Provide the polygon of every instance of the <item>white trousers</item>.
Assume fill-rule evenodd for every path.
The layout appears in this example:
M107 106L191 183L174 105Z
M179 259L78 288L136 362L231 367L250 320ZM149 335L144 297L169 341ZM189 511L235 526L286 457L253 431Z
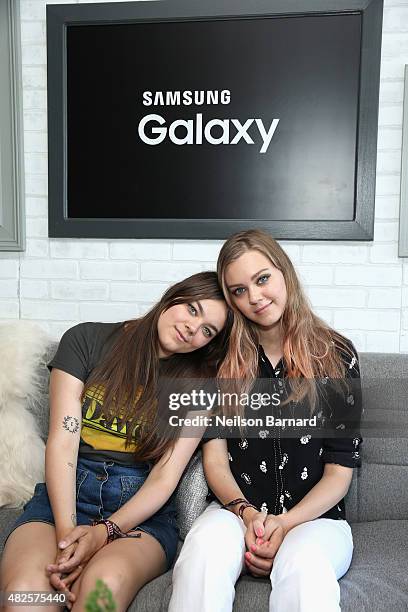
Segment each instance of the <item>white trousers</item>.
M337 580L347 572L352 559L353 543L350 526L345 520L317 519L297 526L287 534L276 555L270 577L272 588L269 604L269 612L340 612L340 589ZM221 509L217 502L212 502L206 510L195 522L186 539L173 572L173 591L168 612L231 612L235 593L235 584L244 569L245 527L242 521L232 513Z

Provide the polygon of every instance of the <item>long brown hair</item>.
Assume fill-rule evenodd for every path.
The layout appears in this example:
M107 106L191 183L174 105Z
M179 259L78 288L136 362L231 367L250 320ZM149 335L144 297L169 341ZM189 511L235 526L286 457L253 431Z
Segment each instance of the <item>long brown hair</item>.
M258 348L259 340L257 326L243 316L231 300L225 280L227 266L250 250L257 251L267 257L271 262L283 275L287 292L287 302L280 322L283 334L283 356L288 376L291 380L292 391L298 400L303 399L307 394L312 405L315 401L316 389L314 379L327 377L334 378L342 378L345 373L345 367L341 358L340 351L350 354L350 349L346 340L317 316L313 312L302 288L292 263L286 253L270 235L261 230L249 230L232 235L224 244L219 255L217 265L218 277L227 302L234 311L234 319L227 356L219 370L219 378L240 379L244 390L249 388L258 371Z
M159 377L172 378L181 377L194 378L215 376L218 366L225 357L232 318L232 313L228 308L227 321L223 329L211 342L197 350L186 354L176 354L166 359L159 360L158 347L158 322L160 315L174 305L207 299L224 300L224 296L218 282L216 273L207 271L195 274L169 288L155 306L141 318L125 321L100 363L91 373L84 387L82 399L86 393L94 394L103 389L104 413L108 422L119 416L127 425L126 445L136 443L136 460L156 460L172 447L179 434L178 427L163 427L163 421L159 427L157 411L157 394Z

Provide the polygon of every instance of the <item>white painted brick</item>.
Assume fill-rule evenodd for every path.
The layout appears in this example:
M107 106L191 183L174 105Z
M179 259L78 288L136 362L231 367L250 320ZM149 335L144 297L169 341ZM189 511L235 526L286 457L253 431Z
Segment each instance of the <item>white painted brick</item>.
M364 266L344 266L335 270L335 284L340 285L348 285L352 286L356 285L365 286L382 286L386 287L393 286L399 287L401 283L401 266L381 266L368 265Z
M47 174L48 170L47 155L43 153L25 153L24 157L25 167L27 173L36 174Z
M180 263L143 263L141 266L141 280L145 280L177 282L187 277L200 271L200 267L196 264Z
M211 261L213 262L204 262L201 266L201 271L216 271L216 261Z
M41 217L28 217L26 220L26 229L28 237L40 238L44 238L48 237L48 220Z
M402 290L402 307L404 308L408 308L408 287L404 287Z
M408 285L408 263L404 263L403 268L404 271L403 276L403 283L407 285Z
M382 332L368 331L366 341L366 350L369 352L387 352L394 353L399 352L399 348L400 338L399 333L386 332Z
M398 242L399 226L398 222L386 222L384 223L376 222L374 228L374 242Z
M22 298L26 298L47 299L49 296L48 281L36 280L30 280L22 279L20 282L20 293Z
M135 319L138 315L138 311L134 304L128 303L115 304L115 303L104 304L96 302L88 303L84 302L79 305L80 311L80 317L82 321L118 322L130 319Z
M138 316L143 316L150 310L151 310L155 303L156 302L151 302L149 303L139 303L138 306Z
M346 245L339 243L335 245L322 244L316 245L305 245L303 248L303 253L302 258L305 263L363 263L367 260L367 246L362 246Z
M79 309L77 304L71 302L67 303L56 301L34 300L29 300L23 299L21 302L21 312L22 318L28 319L57 320L66 320L72 318L78 318Z
M0 298L18 298L18 280L0 280Z
M51 281L51 296L53 299L76 300L108 300L109 287L108 283L100 282L78 281L71 281L69 282Z
M394 308L392 309L400 308L401 300L401 288L370 288L369 291L368 304L368 308Z
M392 263L399 264L400 260L398 257L398 244L397 243L393 244L376 244L370 248L370 261L374 263Z
M336 329L342 334L352 342L357 351L361 352L366 350L366 332L362 332L354 330L344 329Z
M291 243L279 241L280 246L281 246L288 256L292 262L293 263L300 263L301 259L301 247L298 245Z
M21 278L58 279L76 279L78 275L78 266L76 262L59 260L30 260L26 259L21 262Z
M0 300L0 319L8 320L9 319L19 319L19 301Z
M400 352L407 353L408 353L408 333L406 333L402 332L400 339Z
M14 260L8 259L0 252L0 278L6 279L10 278L11 279L18 279L18 261Z
M377 155L377 169L385 174L399 173L401 166L401 151L379 151Z
M383 127L388 126L402 126L402 104L385 105L379 108L379 126Z
M403 78L395 81L381 81L380 86L380 106L385 103L389 103L394 104L403 102L403 94L404 90L403 83Z
M46 91L39 89L28 89L23 91L23 101L24 109L46 110L47 106L47 96Z
M21 21L21 40L23 44L30 43L45 44L46 40L46 31L45 22L36 21Z
M34 197L27 197L25 200L25 207L27 216L34 217L46 217L48 212L48 203L46 198Z
M390 8L385 8L383 14L383 32L408 32L408 6L402 6L399 8L394 7Z
M120 241L110 243L110 256L112 259L135 260L167 260L171 258L171 243L163 241L164 242L148 240L139 240L135 241Z
M381 310L355 309L349 309L345 310L337 310L334 314L334 328L344 328L360 330L365 330L398 331L400 324L400 310L389 310L385 311Z
M154 302L159 300L168 287L168 285L163 283L120 283L112 282L110 286L110 298L114 301L129 301L133 302L150 301Z
M25 183L26 195L31 196L47 196L48 190L48 180L47 175L43 175L25 174Z
M37 0L31 0L33 1L25 0L20 0L20 8L21 20L32 20L45 21L46 17L45 3Z
M314 313L329 325L332 326L333 322L333 314L332 310L328 309L314 309Z
M46 65L46 48L45 44L32 45L22 44L22 65Z
M28 257L34 257L45 258L49 256L49 240L43 239L27 238L26 243L26 250L25 255Z
M93 261L91 262L80 262L80 276L82 279L107 280L139 280L140 274L140 264L132 262L108 262Z
M408 56L408 38L405 33L390 33L384 32L382 38L382 58L399 58L406 59Z
M296 266L296 270L302 283L306 285L331 285L333 281L333 267L329 266L308 266L303 265L299 266Z
M47 75L45 66L23 66L22 71L22 76L23 88L26 89L35 88L46 89L47 83Z
M384 8L399 6L401 5L406 6L407 2L407 0L384 0Z
M408 309L404 309L402 312L402 329L407 330L408 330Z
M60 321L58 322L47 322L46 324L43 322L39 322L42 326L46 326L46 330L51 338L55 340L59 341L64 333L66 331L76 325L79 321Z
M51 256L56 258L93 259L106 259L108 256L108 246L105 242L80 239L80 240L71 241L66 239L62 240L52 240L50 242L50 248Z
M402 143L402 130L399 128L380 128L378 132L378 150L396 150L401 151Z
M47 116L46 111L38 110L25 110L23 114L24 126L24 130L33 131L38 131L45 132L47 128Z
M222 241L201 241L197 242L189 241L175 241L173 249L173 260L188 260L192 261L215 260L217 259L220 249L223 243Z
M338 307L352 307L350 308L364 307L366 300L366 291L358 289L340 289L335 287L327 288L313 288L307 288L307 294L314 308L319 307L329 307L333 308Z
M375 204L375 215L376 219L397 219L399 216L400 198L397 196L377 196ZM376 230L377 222L373 230L377 231Z
M377 175L376 180L376 196L399 196L400 192L400 175Z
M26 131L24 137L25 153L47 153L47 136L45 133L37 132L30 132Z
M381 63L381 79L403 79L404 75L404 63L402 58L395 57L397 58L389 57L383 57Z

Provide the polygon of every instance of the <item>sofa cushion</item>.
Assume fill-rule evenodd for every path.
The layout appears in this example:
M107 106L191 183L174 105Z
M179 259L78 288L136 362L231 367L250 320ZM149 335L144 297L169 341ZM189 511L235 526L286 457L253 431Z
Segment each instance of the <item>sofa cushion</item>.
M340 581L342 612L390 612L406 612L408 608L408 590L406 572L408 565L408 520L401 521L393 520L353 524L354 552L351 568ZM250 576L244 576L237 581L233 612L245 612L249 609L259 611L268 610L268 603L271 590L269 579L256 579ZM171 595L171 586L167 584L169 578L168 574L162 584L164 599L160 607L149 609L144 599L148 594L145 587L140 592L137 598L137 605L132 606L131 611L143 612L155 609L163 611L167 610Z
M205 509L209 503L206 498L208 493L208 488L203 471L201 450L198 450L191 459L185 470L177 489L176 500L176 505L180 534L180 538L184 540L193 523Z

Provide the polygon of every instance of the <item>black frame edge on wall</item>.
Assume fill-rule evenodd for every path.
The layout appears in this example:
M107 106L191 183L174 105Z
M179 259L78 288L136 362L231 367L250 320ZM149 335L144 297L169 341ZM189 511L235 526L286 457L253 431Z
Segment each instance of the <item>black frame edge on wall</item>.
M303 0L257 0L249 4L243 0L226 0L222 3L214 0L199 3L185 0L160 1L152 2L132 2L92 5L47 5L48 114L49 180L49 237L123 238L167 238L222 239L236 231L262 226L278 239L293 240L373 240L379 85L383 0L308 0L306 11ZM356 13L362 14L361 75L359 89L356 183L356 210L354 220L340 221L280 221L252 219L103 219L69 218L67 214L67 173L66 42L66 25L83 23L117 23L141 21L199 20L203 19L317 14Z

